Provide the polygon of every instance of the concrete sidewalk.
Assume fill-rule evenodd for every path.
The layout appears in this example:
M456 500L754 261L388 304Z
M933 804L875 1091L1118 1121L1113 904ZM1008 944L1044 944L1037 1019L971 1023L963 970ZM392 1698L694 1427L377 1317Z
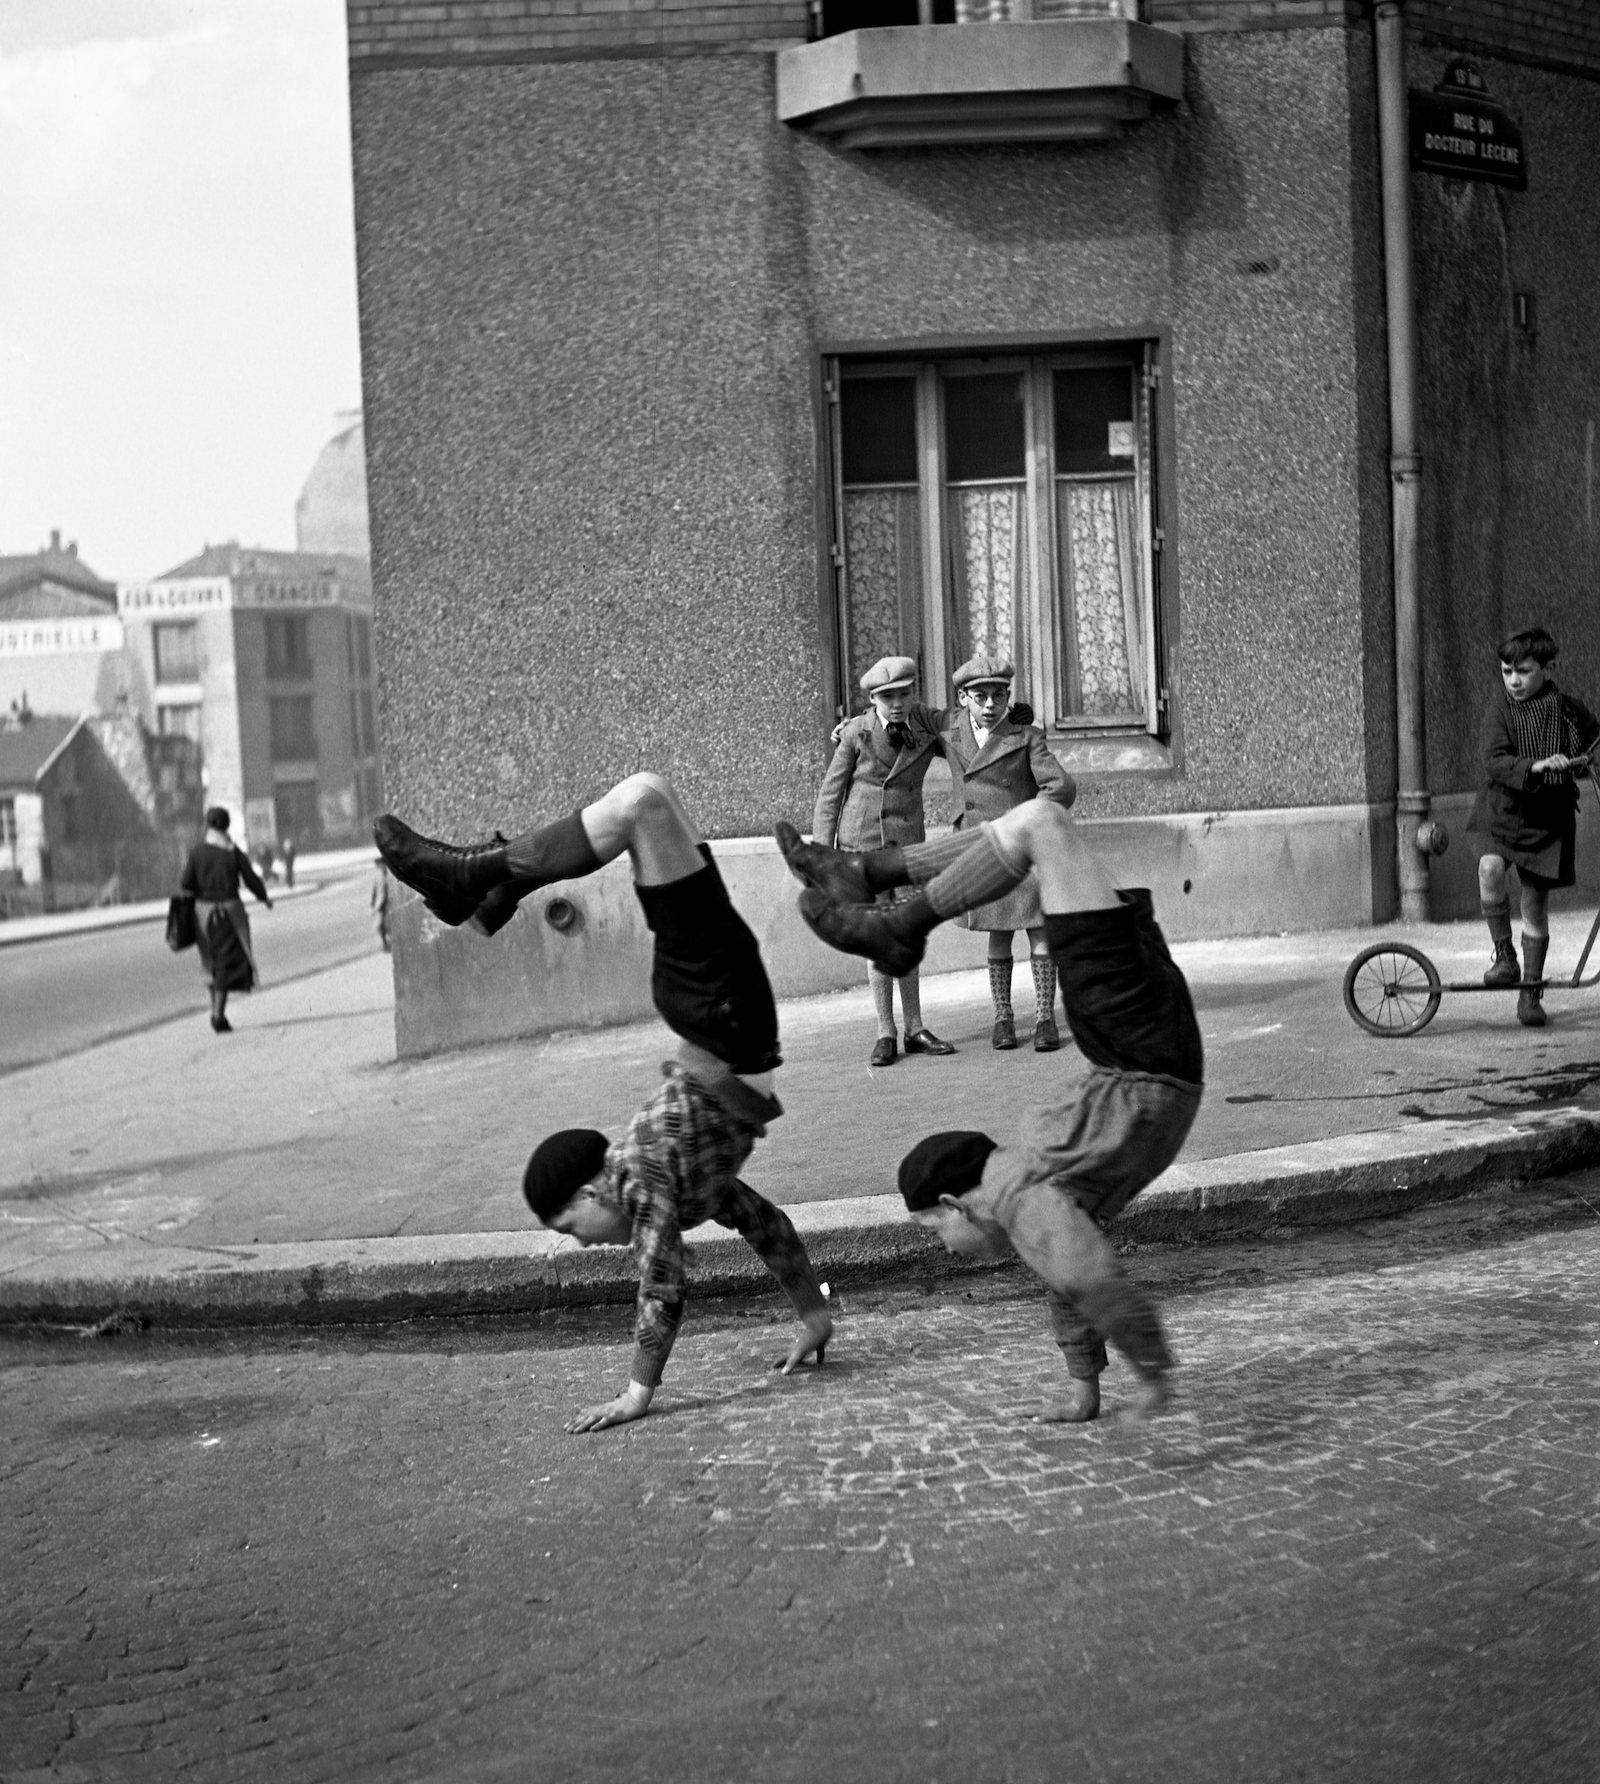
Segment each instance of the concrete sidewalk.
M166 920L169 898L124 904L116 904L0 921L0 947L57 939L98 930ZM367 848L325 852L296 858L296 885L285 886L280 871L267 887L274 901L286 897L292 898L316 889L318 881L357 871L374 861L374 850Z
M672 1041L657 1022L396 1063L389 959L379 955L236 1002L231 1037L191 1018L9 1076L0 1087L0 1319L90 1323L121 1315L167 1322L289 1322L534 1309L584 1300L631 1299L636 1282L625 1250L581 1250L531 1225L518 1189L526 1152L551 1127L592 1124L615 1134L652 1090ZM1553 990L1550 1029L1518 1029L1510 995L1447 995L1432 1025L1417 1038L1381 1041L1358 1030L1340 1004L1345 965L1378 931L1187 943L1174 950L1194 986L1209 1058L1207 1099L1183 1157L1117 1224L1124 1238L1198 1238L1292 1221L1354 1219L1494 1181L1530 1179L1600 1163L1600 996ZM923 1131L971 1125L1006 1136L1018 1112L1084 1069L1077 1052L996 1054L989 1048L987 980L974 937L975 968L925 982L926 1017L960 1052L872 1071L864 1063L874 1034L866 989L786 1003L781 1094L788 1111L750 1161L749 1181L793 1212L823 1275L837 1281L950 1267L904 1216L893 1185L897 1158ZM694 1235L699 1292L750 1289L767 1278L739 1240L710 1226ZM1448 979L1477 979L1487 955L1478 924L1408 929ZM1549 970L1569 975L1589 925L1587 911L1557 914ZM1025 1037L1032 1012L1029 973L1017 962L1017 1014Z

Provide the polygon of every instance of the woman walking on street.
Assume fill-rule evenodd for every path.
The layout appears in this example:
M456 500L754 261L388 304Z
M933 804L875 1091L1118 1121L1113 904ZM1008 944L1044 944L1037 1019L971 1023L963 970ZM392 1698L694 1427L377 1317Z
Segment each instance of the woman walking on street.
M232 1032L225 1011L229 991L250 991L258 981L251 939L249 919L240 896L241 883L269 910L272 901L262 880L229 833L230 813L221 806L206 810L204 839L190 851L180 882L181 890L195 897L196 939L201 965L210 985L211 1027L218 1034Z

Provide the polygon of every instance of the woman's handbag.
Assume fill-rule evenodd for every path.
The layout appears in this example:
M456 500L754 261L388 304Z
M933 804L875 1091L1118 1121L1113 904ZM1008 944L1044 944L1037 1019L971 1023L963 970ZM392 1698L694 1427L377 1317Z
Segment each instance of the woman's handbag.
M176 954L196 944L197 928L194 897L186 892L170 897L165 938L168 947Z

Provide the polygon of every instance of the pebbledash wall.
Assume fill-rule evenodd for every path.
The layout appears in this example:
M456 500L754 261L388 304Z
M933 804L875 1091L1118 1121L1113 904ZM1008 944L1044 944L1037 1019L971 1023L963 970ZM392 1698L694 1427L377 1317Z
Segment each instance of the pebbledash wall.
M1183 35L1184 98L1107 143L851 151L777 121L774 55L807 34L804 3L559 0L353 0L348 12L368 463L385 776L390 804L423 830L463 839L561 814L639 766L670 774L710 836L783 994L856 983L859 970L806 933L769 837L773 818L808 819L836 710L826 555L823 363L828 354L1142 337L1155 342L1165 732L1127 768L1059 739L1064 760L1082 765L1078 809L1126 883L1150 884L1169 934L1242 934L1386 920L1393 914L1394 716L1386 370L1371 9L1353 0L1155 0L1150 19ZM1409 84L1431 88L1452 55L1473 54L1496 100L1521 119L1531 174L1526 193L1414 174L1421 327L1429 777L1456 846L1433 869L1440 915L1475 908L1473 865L1462 835L1498 632L1537 614L1564 640L1563 678L1600 699L1594 425L1600 409L1600 350L1584 320L1598 277L1594 195L1600 179L1600 17L1584 1L1412 0ZM646 1009L647 943L620 863L593 880L534 897L496 943L440 928L411 900L396 913L395 965L402 1052L621 1019ZM977 965L981 939L943 932L933 968ZM1516 291L1536 293L1537 332L1513 327ZM558 895L578 912L564 932L543 919ZM1600 851L1585 830L1584 871L1600 884Z

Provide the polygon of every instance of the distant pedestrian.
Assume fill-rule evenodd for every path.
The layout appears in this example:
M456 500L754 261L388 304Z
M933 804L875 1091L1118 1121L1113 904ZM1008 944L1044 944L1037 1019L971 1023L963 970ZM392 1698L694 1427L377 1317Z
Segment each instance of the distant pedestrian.
M275 853L271 842L265 839L256 849L256 857L261 879L266 883L270 883L274 873Z
M218 1034L232 1032L225 1012L229 991L249 991L259 982L248 915L239 894L241 882L269 910L272 903L264 883L230 835L230 813L220 805L206 810L204 838L189 853L180 881L181 889L195 898L196 938L202 970L210 983L211 1027Z
M391 953L390 918L391 885L388 867L381 855L376 858L369 896L369 904L375 933L384 953Z
M941 734L955 789L962 800L961 826L971 829L1032 798L1048 798L1068 808L1075 800L1076 784L1053 757L1041 728L1018 719L1010 701L1015 670L1006 657L981 653L960 666L952 677L960 708L946 716ZM1056 980L1035 876L1031 874L1012 891L997 901L966 912L962 920L969 929L988 932L988 969L994 1017L990 1043L996 1050L1012 1050L1017 1044L1011 997L1013 932L1027 931L1035 996L1032 1044L1036 1052L1055 1051L1061 1043L1053 1014Z
M1543 1027L1542 982L1548 943L1548 891L1574 885L1578 774L1585 771L1600 735L1600 722L1578 698L1560 691L1547 669L1559 652L1555 639L1540 625L1505 636L1497 647L1502 684L1485 711L1482 733L1485 777L1467 826L1479 848L1479 901L1495 951L1484 984L1509 987L1520 984L1516 1019L1526 1027ZM1520 884L1523 953L1520 967L1512 935L1506 868L1515 866Z
M811 821L815 844L855 850L924 840L923 783L934 755L943 752L937 731L911 697L917 667L910 657L879 658L860 678L859 686L871 702L868 712L847 721L838 729L836 748L820 789ZM929 1031L921 1015L919 971L914 967L898 980L906 1054L949 1055L956 1049ZM868 1060L872 1067L890 1066L898 1056L894 1007L895 979L869 964L868 973L877 1024L877 1037Z
M283 838L280 846L283 866L283 880L285 888L292 888L294 884L294 874L296 855L296 846L294 838L290 835Z
M1032 798L995 820L932 842L849 855L803 843L790 825L779 826L778 843L792 871L809 885L799 901L802 917L822 939L898 975L921 957L926 937L940 922L1004 896L1034 872L1070 1027L1089 1074L1062 1085L1057 1099L1027 1113L1010 1146L975 1131L945 1131L926 1136L902 1161L898 1182L910 1214L955 1254L998 1257L1014 1250L1045 1283L1051 1323L1072 1384L1066 1398L1047 1402L1036 1416L1063 1423L1096 1418L1108 1341L1122 1353L1139 1379L1134 1410L1153 1413L1165 1404L1172 1361L1155 1305L1124 1273L1103 1228L1179 1151L1201 1104L1203 1069L1202 1040L1186 980L1168 952L1145 890L1117 891L1060 803ZM870 902L885 888L911 885L915 895L891 906Z
M633 1363L628 1386L612 1400L580 1411L565 1427L576 1433L638 1420L649 1410L684 1312L686 1263L682 1232L709 1219L738 1230L779 1281L804 1327L781 1365L786 1374L814 1352L821 1363L833 1326L805 1249L788 1217L741 1181L737 1173L782 1106L773 1092L773 1073L781 1062L776 1008L757 942L729 899L714 860L668 781L652 773L628 777L581 811L511 840L460 847L430 841L387 814L373 826L378 847L397 878L415 888L438 920L492 934L510 920L519 899L540 886L586 876L625 852L630 856L637 896L655 940L651 984L655 1007L680 1041L678 1058L662 1066L666 1081L615 1142L596 1130L568 1129L546 1137L530 1157L522 1186L530 1208L545 1225L586 1245L631 1244L640 1273Z

